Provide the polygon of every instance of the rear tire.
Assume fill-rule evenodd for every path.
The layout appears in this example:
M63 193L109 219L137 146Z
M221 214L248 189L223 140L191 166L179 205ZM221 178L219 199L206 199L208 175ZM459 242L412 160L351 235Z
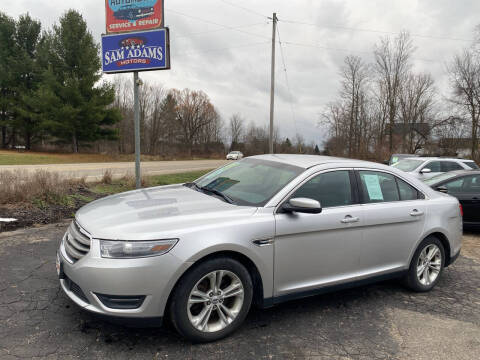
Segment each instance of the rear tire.
M226 256L208 260L197 265L190 269L177 285L172 295L170 309L171 322L179 333L186 338L194 342L205 342L216 341L229 335L238 329L246 317L251 305L253 294L253 285L248 270L239 262Z
M403 280L405 285L410 289L416 292L427 292L434 288L441 276L445 265L445 250L440 240L434 236L429 236L422 241L415 252L413 257L407 274Z

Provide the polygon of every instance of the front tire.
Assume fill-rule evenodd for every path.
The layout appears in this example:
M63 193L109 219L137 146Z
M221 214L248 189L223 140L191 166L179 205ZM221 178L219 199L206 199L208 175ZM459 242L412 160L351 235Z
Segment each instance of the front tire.
M239 328L247 315L251 305L253 294L253 287L251 278L246 268L239 262L233 259L225 257L220 257L205 261L194 267L180 280L173 293L170 309L171 320L177 331L186 338L194 342L208 342L218 340L229 335Z
M416 292L426 292L431 290L438 282L443 271L445 262L445 251L443 245L439 239L434 236L430 236L425 238L418 247L413 257L407 274L404 280L405 285L412 290Z

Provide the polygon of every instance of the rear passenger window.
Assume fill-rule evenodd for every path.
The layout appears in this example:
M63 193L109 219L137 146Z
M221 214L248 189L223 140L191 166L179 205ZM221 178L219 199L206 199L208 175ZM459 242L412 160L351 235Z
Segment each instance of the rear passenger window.
M397 201L401 200L403 201L420 199L424 198L423 194L421 193L415 188L404 181L390 174L380 172L368 171L359 171L361 186L364 202L368 203Z
M475 162L471 161L464 161L466 162L462 162L470 168L473 169L479 169L479 167Z
M361 185L364 201L368 203L383 202L399 201L400 198L396 182L394 176L386 173L367 171L359 171L361 183Z
M415 200L422 197L424 195L419 194L419 192L413 187L404 181L398 178L396 178L400 195L400 200Z
M431 172L442 172L441 168L441 164L440 161L431 161L423 167L423 169L427 168L431 170Z
M480 194L480 175L475 175L477 176L471 176L467 177L465 182L463 185L463 192L468 193L473 193Z
M462 170L463 168L461 165L455 162L451 161L442 161L441 164L441 170L442 172L446 172L458 170Z
M353 203L349 171L345 170L341 170L339 171L334 171L321 174L309 180L296 191L292 197L292 198L299 197L309 198L319 201L323 208L349 205Z

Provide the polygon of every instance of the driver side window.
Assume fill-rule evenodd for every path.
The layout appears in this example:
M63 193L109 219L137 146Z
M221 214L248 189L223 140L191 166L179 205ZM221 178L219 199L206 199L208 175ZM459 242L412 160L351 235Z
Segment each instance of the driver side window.
M351 205L353 202L349 171L347 170L340 170L320 174L314 177L301 186L290 198L300 198L300 197L313 199L319 201L323 209L324 208Z

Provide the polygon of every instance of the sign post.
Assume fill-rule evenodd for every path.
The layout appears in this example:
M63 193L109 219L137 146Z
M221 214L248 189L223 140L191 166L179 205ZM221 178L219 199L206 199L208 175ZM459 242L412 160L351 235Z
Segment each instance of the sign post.
M137 189L141 187L141 180L140 157L141 152L140 141L139 92L140 81L138 71L164 70L170 69L169 29L164 27L164 0L105 0L106 10L106 30L108 35L102 35L102 64L103 72L107 74L126 72L133 72L134 92L134 120L135 142L135 172Z
M139 101L139 90L140 82L139 78L138 71L134 71L134 120L135 142L135 169L136 183L136 187L138 190L141 186L140 155L141 155L140 146L140 136Z

